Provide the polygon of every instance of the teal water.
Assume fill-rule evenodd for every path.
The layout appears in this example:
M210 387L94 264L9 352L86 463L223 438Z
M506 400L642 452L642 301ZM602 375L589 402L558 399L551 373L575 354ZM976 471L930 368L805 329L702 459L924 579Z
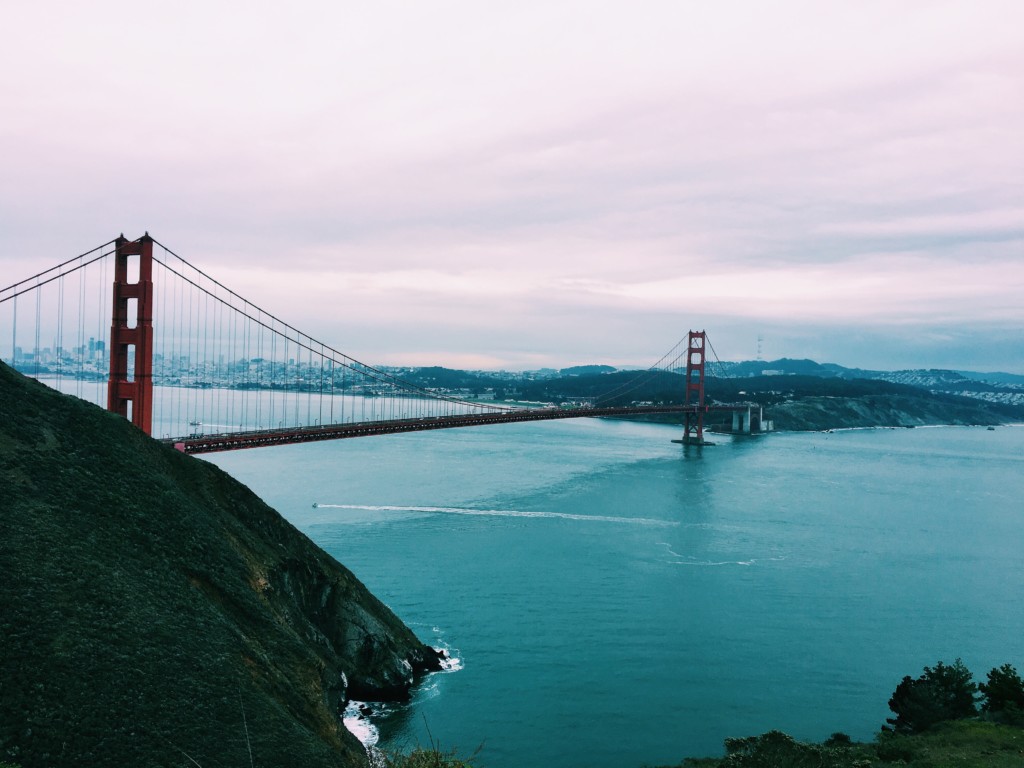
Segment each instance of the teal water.
M690 450L670 442L679 429L620 421L577 420L443 431L246 451L209 457L248 485L356 574L427 642L449 648L462 668L429 677L408 707L393 708L378 720L383 746L406 747L436 741L469 753L482 744L479 761L490 768L535 765L621 767L675 763L685 756L721 754L723 738L781 729L803 739L823 739L836 730L871 739L888 714L886 701L904 674L918 675L924 665L961 656L980 680L991 667L1008 661L1024 669L1024 502L1024 428L951 428L772 435Z

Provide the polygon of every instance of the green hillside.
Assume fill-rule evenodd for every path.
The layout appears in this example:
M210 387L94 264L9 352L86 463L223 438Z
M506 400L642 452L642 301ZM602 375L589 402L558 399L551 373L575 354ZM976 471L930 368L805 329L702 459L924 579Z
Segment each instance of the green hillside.
M217 468L159 445L122 419L76 399L61 395L0 365L0 574L0 759L23 766L131 766L170 765L239 766L329 766L366 764L362 746L343 728L337 711L346 699L399 699L407 695L415 673L438 667L437 653L423 644L352 575L244 487Z

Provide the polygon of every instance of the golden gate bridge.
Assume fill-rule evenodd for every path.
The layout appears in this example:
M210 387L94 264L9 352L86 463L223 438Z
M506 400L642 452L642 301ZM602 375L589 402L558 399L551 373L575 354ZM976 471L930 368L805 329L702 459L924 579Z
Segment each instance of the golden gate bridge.
M381 367L365 364L302 332L229 289L147 234L133 241L120 237L0 290L0 321L7 320L10 336L0 335L0 360L61 390L93 401L126 418L146 433L190 454L372 435L517 422L589 417L680 414L683 428L682 444L704 445L704 416L712 410L745 411L749 406L706 405L704 389L708 342L705 331L691 331L650 368L589 402L571 407L526 407L498 403L421 386ZM683 403L639 403L629 399L652 376L665 371L682 374Z

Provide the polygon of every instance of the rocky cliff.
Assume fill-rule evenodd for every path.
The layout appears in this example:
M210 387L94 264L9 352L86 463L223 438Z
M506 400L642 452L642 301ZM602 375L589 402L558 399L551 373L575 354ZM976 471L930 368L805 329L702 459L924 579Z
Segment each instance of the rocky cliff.
M23 766L90 765L282 765L329 766L365 764L362 747L342 726L338 710L347 698L402 699L419 673L440 667L437 653L423 644L351 574L243 486L217 468L157 444L123 420L77 399L61 395L0 365L0 656L0 758Z
M990 405L979 401L970 401L965 398L941 399L926 396L878 395L855 398L816 396L774 404L765 409L765 419L773 419L776 430L816 430L863 427L908 427L930 425L994 425L1003 423L1008 419L1002 414L994 411Z

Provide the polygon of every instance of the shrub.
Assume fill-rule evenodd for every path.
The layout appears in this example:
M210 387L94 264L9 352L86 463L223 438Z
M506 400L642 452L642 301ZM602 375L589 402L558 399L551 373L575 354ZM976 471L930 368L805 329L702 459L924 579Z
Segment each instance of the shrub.
M1007 663L998 668L993 668L987 675L987 682L981 683L977 686L984 697L982 709L994 715L996 719L1017 723L1024 721L1024 683L1014 667Z
M876 751L878 758L884 762L891 763L912 763L917 756L917 750L913 744L908 743L901 737L890 733L881 735L878 741Z
M473 762L475 755L468 758L460 758L455 750L446 751L436 747L430 748L417 748L406 754L396 753L388 753L383 755L383 768L474 768Z
M833 732L824 743L825 746L834 747L848 747L852 745L852 739L848 734L841 732Z
M915 679L907 676L900 682L888 704L897 717L886 720L899 733L917 733L927 730L939 722L973 716L977 714L975 699L978 687L972 680L972 675L959 658L951 666L939 661L934 668L925 667L922 675Z
M848 748L835 749L829 746L801 743L781 731L770 731L760 736L743 738L732 738L725 741L726 756L721 765L738 768L777 768L781 766L788 768L846 768L851 765Z

